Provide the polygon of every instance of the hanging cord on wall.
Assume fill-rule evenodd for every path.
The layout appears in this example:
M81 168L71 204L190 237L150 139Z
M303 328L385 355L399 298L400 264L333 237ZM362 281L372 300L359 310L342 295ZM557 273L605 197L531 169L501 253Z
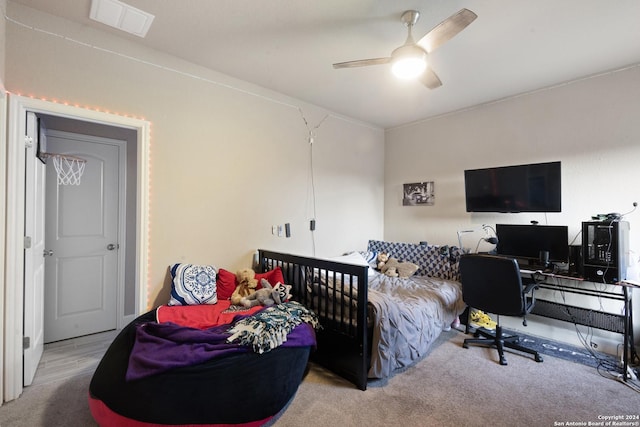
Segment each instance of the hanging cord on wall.
M309 182L311 193L311 205L312 215L310 219L310 226L312 245L312 255L315 256L315 235L314 233L316 225L316 207L315 184L314 178L313 155L313 145L316 136L315 131L319 128L329 115L327 114L322 118L315 127L311 128L303 113L302 109L298 108L299 111L307 129L308 133L307 141L309 145Z

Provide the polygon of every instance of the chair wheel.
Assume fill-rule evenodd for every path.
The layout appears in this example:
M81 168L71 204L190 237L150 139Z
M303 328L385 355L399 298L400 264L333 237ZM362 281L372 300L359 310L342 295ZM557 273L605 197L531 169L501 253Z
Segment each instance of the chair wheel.
M467 343L465 341L462 345L463 348L468 349L469 347Z
M535 361L538 362L543 362L543 358L538 354L536 354L535 357Z
M505 357L500 357L500 365L506 366L507 365L508 365L507 361Z

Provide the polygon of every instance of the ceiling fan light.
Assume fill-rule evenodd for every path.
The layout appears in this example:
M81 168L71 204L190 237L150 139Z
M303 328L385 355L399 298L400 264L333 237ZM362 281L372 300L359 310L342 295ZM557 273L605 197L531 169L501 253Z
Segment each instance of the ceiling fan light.
M421 48L414 44L405 44L392 52L392 73L397 77L403 79L411 79L417 77L423 73L427 66L427 53Z
M401 58L393 62L392 67L392 73L397 77L403 79L410 79L415 78L422 74L426 68L427 64L425 59L422 57L404 57L406 58Z

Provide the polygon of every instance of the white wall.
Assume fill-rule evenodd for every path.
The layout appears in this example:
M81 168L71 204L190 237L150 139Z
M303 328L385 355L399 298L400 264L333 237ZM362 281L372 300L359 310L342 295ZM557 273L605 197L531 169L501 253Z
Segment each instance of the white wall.
M586 79L432 119L387 130L385 148L385 239L395 241L427 241L438 244L457 244L456 231L487 224L506 223L526 223L534 219L543 224L568 225L571 239L579 234L581 222L589 220L593 214L631 211L634 200L640 202L640 120L640 65L626 69ZM463 170L467 169L550 161L562 161L562 212L545 214L470 214L465 211ZM402 207L402 183L435 181L436 201L433 207ZM631 223L632 263L637 264L640 251L640 209L624 218ZM575 340L575 333L571 325L568 335L546 326L539 332L546 335L562 334L564 339ZM467 242L474 250L477 241ZM479 250L489 250L491 246L481 246ZM579 235L575 243L582 242Z
M315 234L316 254L326 256L366 247L368 238L381 238L383 230L383 192L384 134L382 130L229 77L14 3L9 3L8 15L23 26L7 21L7 55L6 86L11 92L56 100L145 118L151 122L150 305L165 303L168 294L167 269L174 262L210 263L233 271L250 265L252 254L258 247L310 255L314 247L308 221L312 216L308 134L301 111L312 128L328 115L316 132L314 155L317 228ZM292 236L288 239L271 235L271 225L291 223Z

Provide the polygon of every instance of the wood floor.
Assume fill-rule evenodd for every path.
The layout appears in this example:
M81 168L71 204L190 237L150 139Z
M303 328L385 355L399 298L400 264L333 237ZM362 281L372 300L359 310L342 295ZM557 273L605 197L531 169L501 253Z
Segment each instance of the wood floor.
M32 385L38 385L60 380L75 376L93 372L110 344L116 336L119 331L114 330L106 332L45 344L43 355L37 369Z

